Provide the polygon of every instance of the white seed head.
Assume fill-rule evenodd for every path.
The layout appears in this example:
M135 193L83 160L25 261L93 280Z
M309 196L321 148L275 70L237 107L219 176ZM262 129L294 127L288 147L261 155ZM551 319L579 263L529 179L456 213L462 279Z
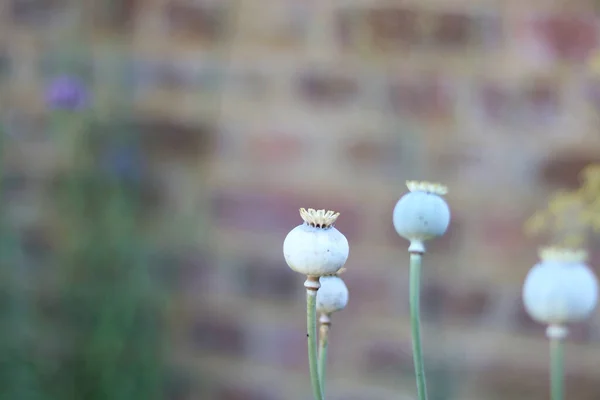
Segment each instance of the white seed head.
M583 261L585 252L566 250L562 251L546 249L543 260L530 270L525 280L523 288L523 301L527 312L534 320L541 323L559 325L584 320L592 313L596 306L598 297L598 282L593 272Z
M340 214L329 211L308 209L310 210L301 209L300 213L305 222L289 232L284 241L283 246L284 257L288 265L292 270L308 276L320 276L334 274L345 264L349 255L349 246L346 237L332 225Z
M423 241L441 236L446 232L450 222L450 211L446 202L440 195L447 193L447 187L438 184L410 181L406 183L411 191L402 196L395 206L393 213L393 223L396 230L399 235L411 241Z
M345 284L339 276L333 275L329 276L322 276L320 279L321 286L317 293L316 303L317 311L321 313L328 314L344 309L348 303L349 293Z

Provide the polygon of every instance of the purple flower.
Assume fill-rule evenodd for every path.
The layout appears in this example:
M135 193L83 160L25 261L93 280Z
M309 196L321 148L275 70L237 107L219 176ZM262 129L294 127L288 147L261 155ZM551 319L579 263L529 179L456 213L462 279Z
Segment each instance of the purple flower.
M83 81L76 77L64 75L54 79L47 88L45 96L46 98L46 103L50 109L59 110L76 111L84 109L88 104L88 94L87 89Z

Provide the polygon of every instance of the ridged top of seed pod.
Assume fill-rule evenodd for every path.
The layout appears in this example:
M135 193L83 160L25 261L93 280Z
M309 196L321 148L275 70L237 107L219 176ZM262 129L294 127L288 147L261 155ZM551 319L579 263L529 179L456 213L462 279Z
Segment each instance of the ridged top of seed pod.
M575 249L556 247L544 247L539 250L539 254L540 258L544 261L551 261L573 263L578 263L585 262L588 257L588 252L582 249Z
M317 210L310 208L309 209L301 208L300 211L301 218L309 225L313 227L322 228L326 229L332 227L337 219L341 213L328 210Z
M410 192L414 192L419 191L440 195L444 195L448 193L448 187L439 183L433 183L425 181L407 181L406 184Z
M347 268L343 267L341 268L336 272L332 274L327 274L322 276L338 276L345 272Z

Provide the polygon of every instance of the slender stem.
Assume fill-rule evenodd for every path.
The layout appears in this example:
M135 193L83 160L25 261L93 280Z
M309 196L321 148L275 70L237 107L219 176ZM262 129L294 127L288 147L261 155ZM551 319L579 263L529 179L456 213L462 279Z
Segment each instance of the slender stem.
M319 354L318 365L319 379L321 386L321 391L324 397L325 391L325 382L326 372L327 356L330 325L330 319L328 315L323 314L320 319L319 344Z
M420 327L420 290L421 262L422 254L417 252L411 252L410 257L410 286L409 290L410 302L410 315L412 339L413 358L414 362L418 399L423 400L427 399L425 374L422 350Z
M551 338L550 341L551 375L551 400L563 400L564 396L564 342L562 338Z
M320 285L318 277L308 277L305 286L307 290L307 329L308 351L309 366L310 378L315 400L323 400L323 397L319 381L317 356L317 337L316 306L316 294Z

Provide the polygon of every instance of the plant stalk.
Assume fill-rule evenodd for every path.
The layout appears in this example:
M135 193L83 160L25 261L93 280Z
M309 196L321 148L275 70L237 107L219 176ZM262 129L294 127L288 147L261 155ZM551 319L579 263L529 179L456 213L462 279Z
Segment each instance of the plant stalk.
M319 376L319 380L321 387L321 391L324 397L325 391L325 386L326 370L329 334L330 326L330 318L327 314L322 314L320 318L319 342L318 367Z
M319 380L318 363L317 344L316 295L320 285L318 277L309 276L304 284L307 290L306 296L307 300L307 330L308 352L309 368L311 384L315 400L323 400L323 396Z
M550 339L551 377L551 400L564 400L564 340L561 338L552 338Z
M418 398L420 400L427 400L425 372L422 351L421 335L420 330L420 292L421 266L422 254L418 252L410 252L410 289L409 287L410 316L412 339L413 358L414 364Z

